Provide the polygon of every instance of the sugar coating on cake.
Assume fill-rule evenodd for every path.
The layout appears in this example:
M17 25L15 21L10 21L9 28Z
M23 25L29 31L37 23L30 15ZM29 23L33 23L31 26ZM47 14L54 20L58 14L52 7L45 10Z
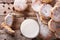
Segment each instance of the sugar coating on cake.
M31 6L34 11L39 12L40 10L40 5L41 5L39 1L37 2L32 4L32 6Z
M5 17L5 22L8 26L12 26L13 20L13 16L9 14Z
M40 29L40 33L44 38L45 36L45 38L49 36L51 32L50 31L47 25L41 24Z
M42 4L40 11L42 15L46 16L44 17L48 17L52 14L51 13L52 6L48 4Z
M60 6L54 6L53 10L52 8L51 18L56 22L60 22Z
M25 10L27 6L27 0L15 0L14 2L14 6L15 6L21 10Z

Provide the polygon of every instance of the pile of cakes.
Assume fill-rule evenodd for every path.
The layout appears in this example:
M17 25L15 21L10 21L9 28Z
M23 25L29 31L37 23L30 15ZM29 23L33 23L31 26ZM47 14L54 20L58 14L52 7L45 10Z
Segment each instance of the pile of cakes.
M24 37L27 37L27 38L33 39L33 38L39 37L39 38L42 38L43 40L52 40L53 38L60 38L60 14L59 14L60 13L60 1L59 0L15 0L13 5L13 11L15 11L15 12L20 12L18 13L19 14L19 13L23 13L24 14L24 18L26 19L21 24L20 28L18 27ZM17 30L18 30L17 27L12 27L15 22L13 21L17 18L15 18L15 14L17 14L15 13L15 14L9 13L5 18L4 22L1 24L3 28L5 28L6 32L10 34L14 34L15 33L15 30L13 30L15 28ZM27 17L32 15L32 16L36 16L36 20L35 19L31 19L31 18L28 19ZM38 14L39 16L37 16ZM40 17L38 18L38 17ZM37 14L37 15L36 14ZM38 19L39 19L39 20ZM37 20L38 20L38 21Z

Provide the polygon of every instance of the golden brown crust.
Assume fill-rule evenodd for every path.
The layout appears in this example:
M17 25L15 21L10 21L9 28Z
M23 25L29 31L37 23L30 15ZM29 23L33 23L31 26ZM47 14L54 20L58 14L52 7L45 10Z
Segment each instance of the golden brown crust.
M57 31L55 29L55 27L56 26L53 20L52 19L48 22L48 26L51 31L53 32Z
M51 17L47 17L41 14L41 13L40 11L40 16L45 19L49 19Z
M51 31L56 33L57 32L60 30L60 23L58 23L52 20L52 19L48 22L48 26Z
M10 34L12 34L16 32L13 30L3 22L1 25L6 31L7 32Z
M40 16L40 20L45 24L48 24L48 21L51 19L46 19L42 16Z
M50 3L54 0L41 0L41 2L46 3Z

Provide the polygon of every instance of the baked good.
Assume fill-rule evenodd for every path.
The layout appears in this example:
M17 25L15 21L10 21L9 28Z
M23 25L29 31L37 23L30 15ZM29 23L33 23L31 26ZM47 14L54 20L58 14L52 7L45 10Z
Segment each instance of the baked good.
M35 20L31 19L27 19L23 21L20 28L22 35L23 35L28 38L34 38L38 36L39 32L39 26L37 22Z
M35 2L31 4L31 8L36 12L39 12L40 10L40 5L41 5L40 1L36 1L38 2Z
M40 9L40 13L39 14L45 18L48 19L50 18L52 6L48 4L42 4Z
M27 0L15 0L14 3L14 7L16 11L23 11L27 8L28 4L27 5Z
M5 17L5 21L6 25L8 25L10 28L12 26L14 18L13 15L9 14Z
M55 23L52 19L48 22L48 26L51 31L54 32L56 31L55 27L56 27Z
M52 20L54 20L56 22L60 22L60 6L54 6L54 8L52 8L51 12L51 16Z
M11 29L13 28L11 28L3 22L1 25L1 27L5 29L6 32L10 34L14 34L15 32L15 31Z
M46 25L41 22L40 25L40 36L44 39L50 39L52 37L52 33L49 29L47 25Z
M60 23L58 22L56 22L51 19L48 23L49 30L50 29L52 32L56 32L59 28L60 30Z

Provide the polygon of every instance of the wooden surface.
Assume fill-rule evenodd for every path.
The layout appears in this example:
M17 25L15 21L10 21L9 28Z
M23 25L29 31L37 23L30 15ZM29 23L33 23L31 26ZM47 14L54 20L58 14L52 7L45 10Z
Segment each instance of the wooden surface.
M15 1L13 0L0 0L0 3L4 3L2 2L6 3L10 3Z

